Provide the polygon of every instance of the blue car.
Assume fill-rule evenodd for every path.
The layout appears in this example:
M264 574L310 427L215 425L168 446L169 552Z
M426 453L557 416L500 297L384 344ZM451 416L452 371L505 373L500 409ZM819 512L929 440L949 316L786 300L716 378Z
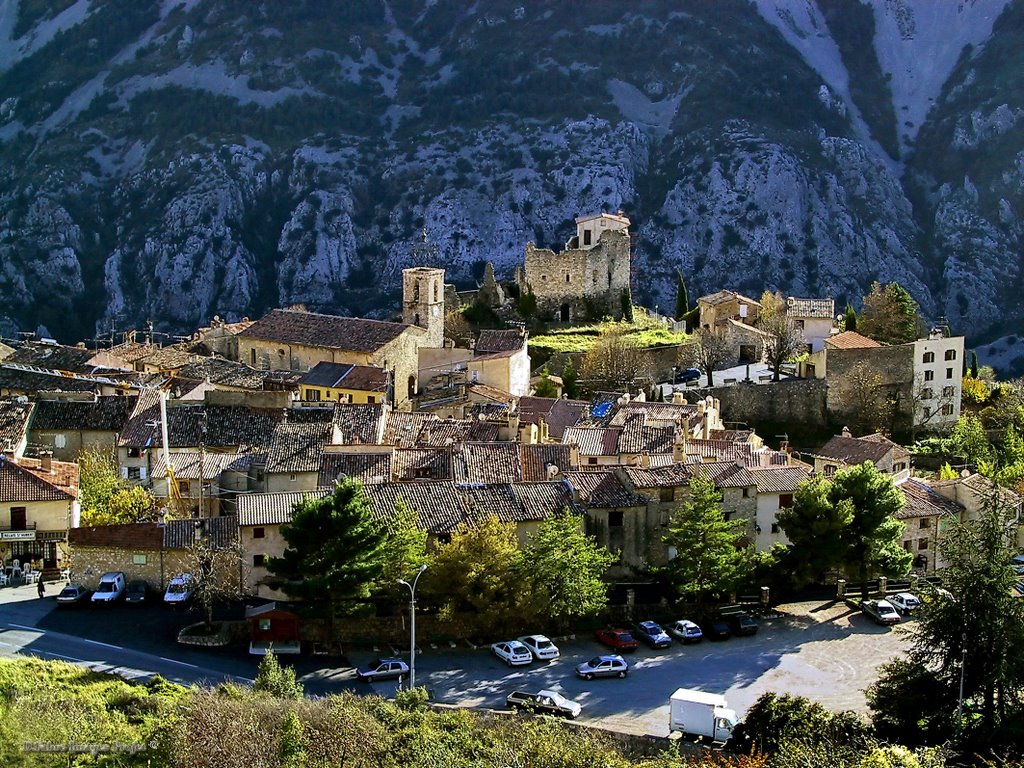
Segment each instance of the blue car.
M672 643L672 640L660 625L652 621L644 621L637 624L634 628L634 635L654 649L668 648Z
M699 380L702 374L700 369L691 367L679 371L677 375L677 383L686 383Z

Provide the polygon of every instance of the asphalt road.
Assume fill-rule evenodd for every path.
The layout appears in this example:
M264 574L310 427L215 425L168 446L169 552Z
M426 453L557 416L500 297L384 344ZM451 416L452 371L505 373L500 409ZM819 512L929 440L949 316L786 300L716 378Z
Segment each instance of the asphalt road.
M668 735L668 698L677 687L691 687L723 694L741 716L763 692L774 691L804 695L832 709L866 710L863 690L873 681L878 664L904 652L908 644L905 625L892 629L877 626L843 604L800 605L783 607L783 616L762 622L758 636L652 650L644 648L626 656L631 668L628 678L585 681L575 678L574 666L605 650L592 639L582 637L560 642L562 659L511 669L490 654L487 648L425 649L417 658L417 683L431 688L436 700L462 706L502 708L510 690L552 688L583 704L582 722L630 733ZM176 682L208 684L229 680L248 682L254 677L259 660L238 649L210 650L179 646L173 639L179 627L200 617L168 610L161 606L93 606L56 610L53 599L36 600L34 587L0 589L0 656L31 654L47 658L60 658L134 679L157 673ZM367 684L357 682L350 664L363 665L377 654L367 650L352 652L347 660L305 656L291 661L308 693L316 695L352 690L392 696L398 684L392 681Z

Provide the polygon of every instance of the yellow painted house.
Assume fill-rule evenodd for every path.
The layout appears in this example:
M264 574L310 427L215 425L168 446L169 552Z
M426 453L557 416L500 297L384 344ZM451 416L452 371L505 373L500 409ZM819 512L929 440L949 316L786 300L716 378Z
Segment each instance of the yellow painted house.
M305 402L334 401L343 403L374 404L385 402L388 394L388 372L381 368L343 363L319 362L299 380L300 399Z

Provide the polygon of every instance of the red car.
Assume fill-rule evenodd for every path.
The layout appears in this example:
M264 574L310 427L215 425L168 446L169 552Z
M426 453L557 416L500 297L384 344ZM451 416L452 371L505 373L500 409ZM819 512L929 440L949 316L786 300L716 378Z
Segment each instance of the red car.
M635 651L638 645L637 641L629 630L619 629L610 629L598 629L595 633L596 639L601 643L609 647L618 651Z

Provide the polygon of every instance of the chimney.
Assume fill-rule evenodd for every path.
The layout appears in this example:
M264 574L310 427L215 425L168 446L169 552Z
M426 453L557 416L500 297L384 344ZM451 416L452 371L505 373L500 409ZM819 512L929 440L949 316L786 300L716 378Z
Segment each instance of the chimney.
M852 437L852 434L850 430L847 426L844 426L842 430L841 436L844 437L848 438Z
M551 462L545 463L546 476L549 481L557 479L561 472L559 467L555 464Z
M44 471L48 473L52 471L52 452L48 451L40 452L40 468Z

